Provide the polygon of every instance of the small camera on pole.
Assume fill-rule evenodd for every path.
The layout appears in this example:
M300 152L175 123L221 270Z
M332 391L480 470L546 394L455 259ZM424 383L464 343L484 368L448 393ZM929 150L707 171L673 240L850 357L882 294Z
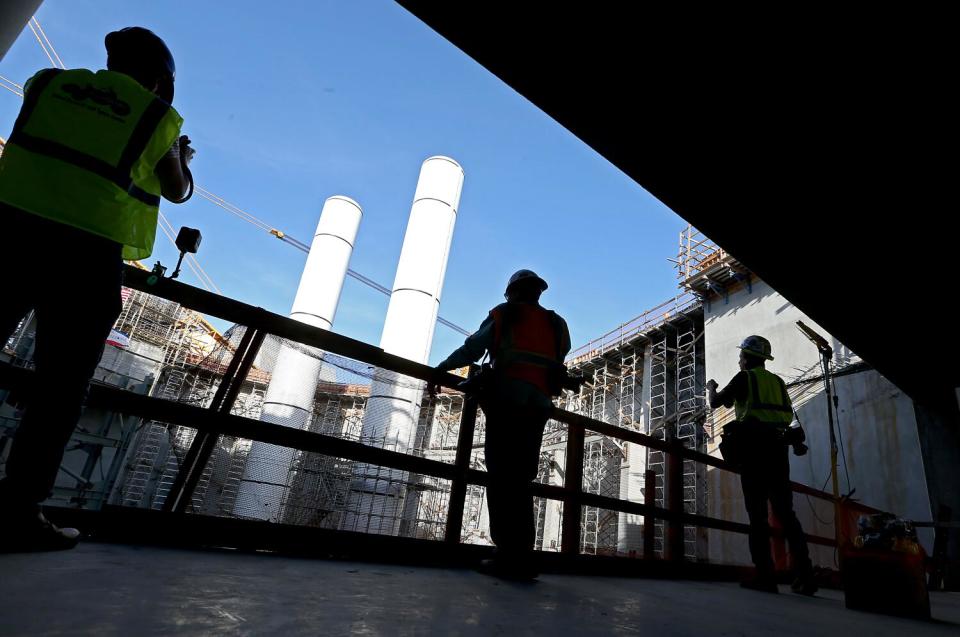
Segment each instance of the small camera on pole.
M180 252L178 261L174 271L168 278L175 279L179 276L183 259L187 253L194 254L198 252L202 237L200 230L186 227L181 227L175 241L175 245ZM164 278L167 268L157 261L154 266L151 272L151 276L146 280L149 285L155 285L160 279Z

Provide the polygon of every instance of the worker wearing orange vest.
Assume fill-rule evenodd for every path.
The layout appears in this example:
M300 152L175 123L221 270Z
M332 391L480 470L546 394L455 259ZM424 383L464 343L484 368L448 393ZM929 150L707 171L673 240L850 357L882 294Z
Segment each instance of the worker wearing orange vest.
M97 366L107 337L121 309L122 259L145 259L152 251L161 196L178 204L188 198L192 183L187 166L193 154L187 138L180 135L182 119L172 106L175 68L171 53L161 39L144 28L131 27L106 35L107 69L95 72L84 69L44 69L25 83L23 105L0 157L0 226L5 241L0 256L5 288L0 310L0 338L5 340L32 309L37 325L33 360L36 377L5 466L5 477L0 483L0 551L72 549L81 534L75 529L60 529L46 520L39 506L55 484L64 450L78 419L88 383ZM53 259L62 267L50 268Z
M485 462L490 481L486 491L489 510L490 532L497 549L494 559L484 561L480 570L501 577L526 580L534 579L538 574L532 551L535 539L532 493L527 489L538 473L540 447L544 429L552 404L551 397L559 394L566 371L563 361L571 346L567 323L557 314L540 306L539 299L548 284L531 270L520 270L511 277L505 292L507 302L494 308L476 332L467 338L464 344L436 367L441 372L456 369L477 361L487 352L491 356L492 372L480 395L480 404L486 416L485 443Z

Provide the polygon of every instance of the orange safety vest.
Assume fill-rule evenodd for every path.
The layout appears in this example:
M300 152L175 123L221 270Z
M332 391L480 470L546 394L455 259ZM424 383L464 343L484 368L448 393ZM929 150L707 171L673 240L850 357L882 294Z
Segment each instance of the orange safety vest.
M554 312L533 304L519 303L507 303L494 308L490 313L494 321L494 343L491 355L493 368L505 377L525 381L535 386L548 396L559 394L559 373L564 368L559 352L561 321Z

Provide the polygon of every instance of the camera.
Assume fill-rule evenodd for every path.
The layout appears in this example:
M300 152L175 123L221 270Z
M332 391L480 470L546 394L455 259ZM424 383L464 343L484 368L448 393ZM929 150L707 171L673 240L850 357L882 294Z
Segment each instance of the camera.
M804 456L808 451L808 447L804 444L806 438L804 430L799 426L795 427L788 427L784 433L784 441L793 448L793 451L796 456Z

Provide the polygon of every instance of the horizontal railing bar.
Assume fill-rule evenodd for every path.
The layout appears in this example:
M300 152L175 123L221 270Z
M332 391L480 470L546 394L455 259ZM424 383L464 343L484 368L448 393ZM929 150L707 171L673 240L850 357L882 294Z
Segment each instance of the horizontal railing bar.
M551 412L551 418L572 426L578 426L590 431L636 444L660 451L679 454L682 458L695 461L733 473L739 474L738 470L722 459L665 441L657 439L641 432L630 430L557 408ZM834 502L834 495L797 482L791 482L792 489L796 492ZM856 503L858 507L868 510L879 511L870 507Z
M146 396L100 384L94 383L90 388L87 404L147 419L184 426L202 431L259 441L323 454L450 480L457 476L457 467L451 464L378 448L318 433L301 430L158 398ZM547 498L628 513L647 515L668 521L678 521L685 524L741 533L748 532L748 525L693 514L672 512L655 506L607 497L552 485L531 484L532 493ZM2 363L0 367L0 386L21 389L27 387L36 372ZM488 485L488 473L471 468L466 471L466 482L483 486ZM810 541L818 541L814 535Z
M749 525L706 516L682 512L678 513L652 505L613 498L585 492L575 493L559 486L534 483L531 488L534 495L554 500L567 501L578 501L583 505L630 514L649 515L657 519L669 522L678 522L687 525L745 534L749 533ZM810 535L806 535L809 542L833 547L836 543L832 538ZM774 530L770 532L775 535L782 535L782 530Z
M88 403L154 420L170 422L204 431L250 439L451 480L458 475L454 465L369 446L356 442L227 414L218 414L206 409L137 394L93 383ZM423 381L432 381L453 388L464 379L448 373L438 375L431 367L389 354L369 344L299 322L254 306L168 279L149 284L150 273L126 265L124 276L126 286L179 304L192 310L213 316ZM548 485L534 485L534 491L546 497L624 512L650 515L664 520L744 533L747 525L673 511ZM680 445L554 407L551 417L570 426L630 442L734 473L739 472L723 460ZM32 372L0 363L0 384L26 384ZM831 501L836 500L831 494L793 481L791 485L795 492ZM486 472L469 469L466 477L471 484L487 484ZM850 503L863 511L878 511L857 503Z
M125 286L177 303L192 310L245 326L262 330L270 334L316 348L425 381L436 381L447 387L455 387L464 378L448 373L438 375L433 368L401 357L389 354L377 347L330 331L321 329L268 311L262 308L244 303L169 279L161 279L151 286L147 281L151 273L125 265L124 278Z
M230 414L216 412L203 408L135 393L99 384L91 384L87 402L89 406L103 408L147 419L184 426L198 431L249 439L309 451L451 480L457 473L454 465L369 446L356 442ZM28 383L33 372L0 363L0 385L22 387Z

